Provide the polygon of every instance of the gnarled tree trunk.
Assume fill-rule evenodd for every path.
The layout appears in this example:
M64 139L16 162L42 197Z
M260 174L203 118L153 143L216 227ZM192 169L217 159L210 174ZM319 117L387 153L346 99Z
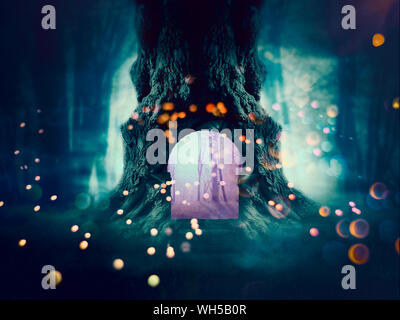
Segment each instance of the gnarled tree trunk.
M115 206L124 210L124 217L133 219L135 226L146 232L153 227L161 230L172 224L179 225L180 221L170 220L170 203L165 200L168 193L162 194L153 186L170 180L166 164L149 165L146 160L146 149L153 143L145 140L147 131L153 128L168 129L157 120L165 111L161 106L167 102L173 103L175 110L167 112L171 116L175 112L185 112L185 116L178 119L178 131L188 127L196 130L233 128L254 129L255 139L262 139L263 144L255 144L255 167L251 175L240 184L240 211L238 220L226 222L242 228L250 235L268 231L270 223L282 224L297 221L316 208L299 192L289 187L279 164L279 140L281 127L264 112L259 103L259 95L266 73L257 56L256 43L259 25L258 16L262 1L212 1L136 1L137 34L139 42L138 57L131 70L132 80L136 88L139 105L135 116L121 127L125 146L124 174L113 198ZM278 219L269 213L276 208L267 203L271 199L291 208L285 219ZM209 103L216 104L221 101L226 107L228 112L214 114L207 112L205 106ZM190 112L189 105L197 105L197 112ZM288 200L288 195L294 193L296 200ZM122 195L124 190L130 193L126 196Z

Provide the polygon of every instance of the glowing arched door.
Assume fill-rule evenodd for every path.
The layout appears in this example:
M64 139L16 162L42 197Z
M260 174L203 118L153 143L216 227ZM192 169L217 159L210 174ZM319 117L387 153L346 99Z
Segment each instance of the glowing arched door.
M240 171L241 161L240 153L232 141L224 135L214 131L203 130L191 133L187 135L177 143L171 152L168 162L168 169L173 182L171 189L171 219L188 219L192 218L203 219L238 219L239 189L237 183L237 175Z

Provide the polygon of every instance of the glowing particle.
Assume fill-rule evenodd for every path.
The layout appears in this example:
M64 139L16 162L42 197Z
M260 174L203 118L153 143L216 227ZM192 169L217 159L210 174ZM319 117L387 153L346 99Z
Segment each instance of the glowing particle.
M178 117L182 119L186 117L186 113L184 112L179 112L178 115Z
M359 215L361 214L361 210L355 207L353 207L352 209L352 213L353 212Z
M34 212L38 212L40 210L40 206L38 205L37 204L34 208Z
M191 224L191 228L194 230L198 229L199 228L199 224L196 223L192 223L194 224Z
M118 215L122 215L124 212L124 210L122 209L118 209L117 212Z
M185 236L187 240L191 240L193 237L193 233L191 232L187 232Z
M158 232L159 231L155 228L152 228L150 231L151 236L157 236Z
M343 215L343 211L339 209L337 209L336 208L335 213L337 216L342 216Z
M201 236L202 234L202 230L198 228L195 230L195 234L198 236Z
M326 127L324 128L323 129L323 133L328 134L330 131L331 130L327 127Z
M131 124L130 123L127 127L128 130L132 130L133 129L133 125Z
M395 248L398 254L400 254L400 238L397 238L396 242L395 240Z
M3 207L5 203L3 202L5 201L0 201L0 207Z
M320 206L319 213L322 217L326 217L329 216L330 212L330 209L326 206L322 206L321 208Z
M126 222L127 225L131 225L132 224L132 220L131 219L127 219Z
M209 194L208 193L204 193L203 196L204 199L208 199L209 198Z
M248 166L245 168L246 173L247 172L251 172L252 170L252 168Z
M369 225L367 221L363 219L358 219L351 222L349 228L351 234L355 237L360 239L364 238L368 235L369 231Z
M174 108L174 104L170 102L165 102L164 104L163 102L162 108L167 111L172 111Z
M29 184L28 185L27 184L25 188L27 189L25 190L29 190L33 187Z
M81 250L86 250L88 246L88 242L85 240L84 240L80 242L79 247Z
M239 139L240 141L244 142L246 139L246 137L244 136L240 136Z
M57 195L52 195L50 198L51 201L53 201L57 200Z
M164 124L169 121L170 117L168 113L164 113L160 115L159 115L157 119L157 122L162 125L163 124Z
M87 231L84 235L85 238L87 239L91 238L91 234L88 232Z
M396 110L400 108L399 99L398 97L394 99L392 105L393 109L397 109Z
M147 254L150 255L154 255L156 253L156 249L153 247L149 247L147 250Z
M280 110L280 105L278 103L274 103L272 106L272 109L276 111Z
M355 207L356 203L355 205L355 202L351 201L349 202L349 206L354 207Z
M127 190L125 190L121 193L125 196L127 196L129 193L129 191Z
M275 202L273 200L269 200L268 203L268 205L273 206L275 206Z
M170 246L168 246L166 252L166 256L169 258L173 258L175 255L174 248Z
M150 287L156 287L158 286L160 282L160 278L156 275L150 275L148 278L147 282Z
M293 188L294 186L294 184L290 182L289 181L288 186L289 188Z
M321 149L317 148L314 148L313 150L313 154L318 157L322 154L322 153Z
M40 181L41 177L40 176L36 176L35 179L35 181Z
M27 125L26 124L25 122L21 122L20 125L21 128L23 128Z
M197 106L195 104L191 104L189 107L189 111L192 112L196 112L197 110Z
M319 106L318 101L315 101L315 100L311 102L311 106L313 109L317 109Z
M166 201L170 202L172 200L171 196L167 196L166 199Z
M262 139L258 138L257 140L256 138L256 143L260 145L261 143L262 145Z
M124 262L123 260L118 258L119 259L115 259L113 262L113 265L114 269L119 270L121 270L124 266Z
M280 205L279 203L275 205L275 209L279 211L282 211L283 207L281 203Z
M220 113L222 114L226 114L228 111L223 102L218 102L217 104L217 108Z
M378 47L384 44L385 40L385 37L381 34L379 33L377 33L373 35L372 40L372 44L374 47Z
M295 200L296 198L297 197L293 194L289 194L288 198L290 199L288 200Z
M20 247L24 247L25 246L27 242L26 239L21 239L18 241L18 244Z
M166 193L166 189L161 189L160 192L161 194L165 194Z
M354 263L359 265L363 264L367 262L369 258L369 249L363 244L355 244L349 248L348 253L349 259Z
M49 273L50 277L52 278L54 277L56 285L59 285L61 283L62 279L62 275L59 271L55 270L51 270Z
M206 105L206 111L209 113L214 113L216 109L216 106L214 104L210 103Z
M227 185L226 184L226 182L224 181L220 181L220 185L223 186Z
M311 228L309 231L310 235L313 237L317 237L319 234L319 230L316 228Z
M167 186L164 182L162 185L161 183L161 187L165 189Z
M165 234L168 236L170 236L173 232L172 228L168 227L165 229Z
M194 218L192 218L190 222L192 224L198 224L198 219Z
M73 232L77 232L79 230L79 226L78 225L74 225L71 227L71 231Z
M333 118L337 117L337 116L339 112L338 107L336 105L332 105L328 107L326 112L328 116L328 117Z
M34 162L35 160L35 163L39 163L40 161L40 159L39 158L35 158Z
M42 134L44 131L44 129L39 129L38 132L38 134Z
M15 150L14 153L14 155L17 155L21 152L19 150Z

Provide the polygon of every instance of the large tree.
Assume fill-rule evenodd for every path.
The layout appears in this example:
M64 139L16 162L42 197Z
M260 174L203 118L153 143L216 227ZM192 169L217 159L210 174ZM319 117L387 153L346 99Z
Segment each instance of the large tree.
M179 115L178 129L191 128L198 130L206 128L221 130L227 128L254 129L255 139L262 139L262 144L255 144L255 165L253 173L245 179L240 179L240 212L238 221L233 222L250 234L267 231L271 222L284 223L298 221L315 209L314 205L295 189L289 187L279 164L279 140L281 127L263 111L259 103L259 94L267 73L258 58L256 46L259 27L259 17L262 1L215 1L211 0L203 1L137 1L136 2L136 28L139 45L138 57L131 70L131 77L136 89L139 104L134 117L121 127L125 147L124 174L113 198L115 206L123 209L125 216L134 219L135 225L146 232L153 227L162 229L173 223L170 219L169 203L165 199L168 194L161 194L159 189L154 188L154 184L162 184L170 179L166 164L149 165L146 160L146 149L152 142L146 141L146 132L153 128L167 129L167 124L159 119L166 112L171 119ZM278 219L269 213L277 210L267 203L270 199L283 205L283 213L290 211L285 219ZM222 101L224 110L215 107L214 112L205 106L210 103L216 105ZM295 194L296 200L288 200L289 194ZM197 111L193 112L193 105L197 105Z

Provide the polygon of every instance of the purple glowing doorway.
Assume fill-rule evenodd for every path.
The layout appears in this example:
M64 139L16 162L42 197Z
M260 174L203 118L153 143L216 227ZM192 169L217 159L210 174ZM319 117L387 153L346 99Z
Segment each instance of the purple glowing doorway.
M168 171L171 175L172 182L171 191L171 219L238 219L239 191L237 183L238 175L242 161L241 156L237 148L227 136L214 131L203 130L188 134L176 144L171 153L168 162Z

